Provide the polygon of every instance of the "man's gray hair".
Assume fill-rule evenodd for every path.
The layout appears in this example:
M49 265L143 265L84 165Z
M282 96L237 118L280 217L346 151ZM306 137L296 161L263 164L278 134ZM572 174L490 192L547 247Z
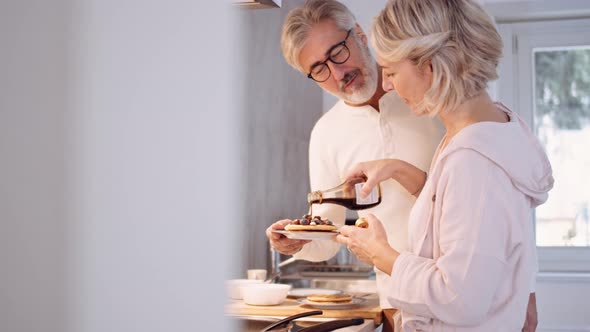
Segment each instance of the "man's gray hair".
M287 63L303 73L306 73L299 62L298 58L301 50L305 45L309 31L313 25L317 24L325 20L330 20L334 21L336 25L344 31L348 31L355 26L356 20L353 14L346 6L339 2L334 0L308 0L301 6L290 11L285 20L282 31L281 40L281 46L284 57Z

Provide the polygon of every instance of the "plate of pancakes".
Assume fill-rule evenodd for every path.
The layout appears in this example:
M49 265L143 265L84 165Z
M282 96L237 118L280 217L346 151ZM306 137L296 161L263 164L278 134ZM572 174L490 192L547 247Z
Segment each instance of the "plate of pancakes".
M319 216L304 215L301 219L295 219L285 226L284 230L273 230L273 232L281 234L291 239L308 240L322 240L333 239L338 233L338 229L331 221L326 218L322 218Z

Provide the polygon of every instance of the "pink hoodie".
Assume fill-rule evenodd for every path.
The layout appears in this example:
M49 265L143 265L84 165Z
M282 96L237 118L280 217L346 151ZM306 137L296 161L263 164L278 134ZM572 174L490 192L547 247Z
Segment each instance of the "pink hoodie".
M511 119L509 123L482 122L468 126L455 135L442 152L438 151L429 171L429 178L411 213L409 222L410 252L403 252L396 261L386 284L378 285L393 307L401 309L403 331L520 331L524 323L527 303L537 264L532 216L533 208L546 201L553 182L551 166L539 142L524 122L514 113L498 103L499 108L507 113Z

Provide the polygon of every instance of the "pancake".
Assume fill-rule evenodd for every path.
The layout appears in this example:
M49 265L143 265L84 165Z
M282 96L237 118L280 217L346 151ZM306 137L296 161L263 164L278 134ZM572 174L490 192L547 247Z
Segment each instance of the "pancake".
M312 231L327 232L336 231L337 227L333 225L331 221L326 218L322 218L321 216L316 216L312 217L311 215L307 214L300 219L293 220L290 224L286 225L284 229L287 231Z
M337 227L333 225L304 225L290 224L285 226L285 230L290 231L319 231L328 232L337 230Z
M311 302L326 303L344 303L351 302L352 300L352 296L348 294L314 294L307 296L307 300Z

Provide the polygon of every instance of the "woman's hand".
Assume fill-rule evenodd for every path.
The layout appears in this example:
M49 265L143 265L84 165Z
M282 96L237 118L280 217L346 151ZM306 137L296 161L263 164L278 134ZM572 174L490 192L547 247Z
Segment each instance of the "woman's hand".
M292 255L300 251L303 245L311 241L307 240L302 240L290 239L285 236L281 234L272 232L272 230L284 230L284 227L292 221L288 219L284 219L278 221L274 223L266 229L266 234L269 239L271 246L281 253L287 255Z
M368 228L363 228L352 226L344 226L339 229L339 234L336 238L336 241L347 246L349 251L353 253L359 260L375 266L385 273L390 274L394 263L399 253L389 246L386 233L382 224L372 213L365 217L368 223Z
M411 164L399 159L384 159L365 162L357 164L346 173L345 178L348 179L355 177L364 176L368 179L361 189L361 195L364 199L377 184L388 179L392 178L400 184L412 195L417 197L426 183L427 175L424 171Z
M398 160L394 159L384 159L380 160L377 160L359 163L352 167L345 175L345 179L348 179L356 177L364 176L368 179L361 189L361 194L363 198L369 195L376 185L385 180L392 178L394 174Z

